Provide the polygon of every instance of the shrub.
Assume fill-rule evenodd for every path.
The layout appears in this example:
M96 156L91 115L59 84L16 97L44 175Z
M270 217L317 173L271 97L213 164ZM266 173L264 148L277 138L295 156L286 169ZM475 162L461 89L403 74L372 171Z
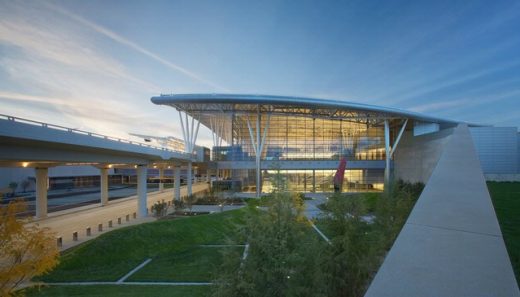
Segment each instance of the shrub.
M155 202L155 203L151 208L151 209L154 213L154 216L159 217L166 215L167 207L167 203L163 202Z

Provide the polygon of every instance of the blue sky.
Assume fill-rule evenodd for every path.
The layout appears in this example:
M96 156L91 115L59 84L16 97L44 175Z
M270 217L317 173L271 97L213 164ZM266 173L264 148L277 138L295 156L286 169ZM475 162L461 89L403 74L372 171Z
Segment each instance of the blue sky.
M160 93L228 92L302 96L343 100L401 108L459 120L502 126L520 126L520 1L197 1L18 1L0 0L0 99L1 113L59 124L126 138L129 132L160 135L181 135L176 113L172 108L153 105L149 98ZM210 144L211 137L205 130L200 136L200 142Z

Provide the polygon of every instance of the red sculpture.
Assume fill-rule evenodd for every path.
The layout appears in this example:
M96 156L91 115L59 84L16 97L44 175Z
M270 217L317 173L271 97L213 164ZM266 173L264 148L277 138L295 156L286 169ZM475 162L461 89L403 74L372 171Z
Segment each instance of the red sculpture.
M344 178L344 174L346 167L347 162L345 157L342 157L340 161L339 166L336 172L333 180L334 186L334 191L337 192L341 192L342 187Z

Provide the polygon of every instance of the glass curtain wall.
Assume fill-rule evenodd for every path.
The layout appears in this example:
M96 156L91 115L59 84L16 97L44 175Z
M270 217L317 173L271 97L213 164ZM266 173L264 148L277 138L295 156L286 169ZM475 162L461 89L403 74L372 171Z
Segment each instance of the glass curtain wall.
M298 192L334 192L333 180L336 170L265 170L262 175L263 179L262 192L270 192L273 188L273 182L276 182L275 176L279 173L283 177L283 181L287 186L287 190ZM345 171L343 186L342 188L344 192L355 192L378 191L383 190L384 178L384 170L370 169L354 169Z
M337 119L327 119L285 115L274 115L270 117L270 122L262 155L262 160L339 160L343 155L349 160L385 160L384 137L384 128L370 126L366 124ZM248 118L253 131L253 136L256 142L256 115L244 116L236 116L233 122L234 147L226 152L228 160L254 160L255 152L251 143L251 137L247 122ZM260 135L263 134L267 119L267 115L261 115ZM223 159L216 155L216 160Z
M269 119L269 125L261 159L272 161L317 161L338 160L343 156L350 160L385 160L384 135L384 128L380 126L375 127L367 124L341 119L314 118L310 117L290 115L272 115ZM213 161L255 161L255 151L251 143L251 133L256 143L257 137L256 127L257 119L257 114L241 115L233 116L232 129L232 145L223 147L213 147ZM328 170L281 170L289 190L305 192L333 192L333 177L335 173L334 169ZM360 169L358 170L346 170L343 187L343 191L361 191L382 190L383 180L383 170ZM245 170L233 169L233 178L241 179L243 183L243 190L254 192L256 188L255 178L256 170ZM270 192L272 188L271 179L276 170L262 170L262 192ZM264 135L268 114L260 114L260 138Z

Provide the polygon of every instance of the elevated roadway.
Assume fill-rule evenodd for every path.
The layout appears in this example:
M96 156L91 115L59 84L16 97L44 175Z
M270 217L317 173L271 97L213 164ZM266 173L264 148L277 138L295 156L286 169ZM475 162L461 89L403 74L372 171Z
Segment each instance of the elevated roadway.
M136 169L138 177L137 186L138 205L137 212L138 217L147 217L147 198L147 168L151 166L158 169L160 177L164 177L164 169L169 166L174 168L175 182L174 191L176 199L180 199L180 166L185 166L189 167L187 181L187 196L192 194L191 164L203 157L188 153L151 145L61 126L4 115L0 115L0 167L30 167L35 168L36 183L36 217L40 219L47 217L48 168L56 166L79 165L91 165L99 168L101 192L101 206L108 206L108 169L120 167ZM163 189L162 183L159 189Z

